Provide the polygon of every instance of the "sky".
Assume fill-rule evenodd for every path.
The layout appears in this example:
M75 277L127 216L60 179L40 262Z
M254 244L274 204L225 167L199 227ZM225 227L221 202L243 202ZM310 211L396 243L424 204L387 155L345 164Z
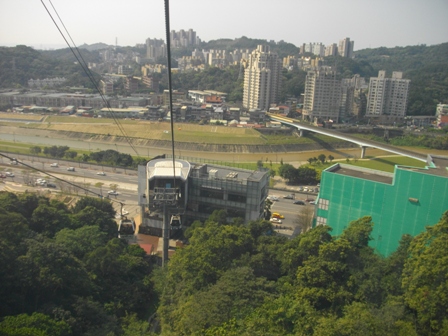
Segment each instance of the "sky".
M448 0L287 0L222 0L171 0L169 5L170 15L170 30L194 29L203 42L223 38L235 39L244 36L252 38L289 42L299 47L302 43L319 42L328 45L347 37L354 41L354 50L370 48L403 46L424 44L433 45L448 42ZM55 49L68 47L43 4L45 4L65 35L64 29L53 9L54 7L71 37L77 46L101 42L112 45L131 46L144 43L147 38L166 38L164 1L157 0L0 0L0 46L12 46L23 44L39 49Z

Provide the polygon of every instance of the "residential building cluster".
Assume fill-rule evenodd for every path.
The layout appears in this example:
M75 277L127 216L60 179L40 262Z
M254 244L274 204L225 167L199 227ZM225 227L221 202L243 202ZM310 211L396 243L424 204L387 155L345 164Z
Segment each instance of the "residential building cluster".
M191 56L183 56L177 59L178 65L172 72L201 71L207 66L223 68L232 65L240 65L239 77L244 79L242 106L250 112L267 111L278 106L281 86L282 67L288 70L297 68L307 72L303 101L298 97L298 103L303 103L303 108L296 111L301 113L303 118L318 124L328 122L338 123L356 118L367 117L378 123L391 123L402 121L406 114L407 103L410 81L402 77L402 72L393 72L390 78L386 77L386 72L382 71L368 83L357 74L352 78L341 79L332 68L326 66L323 57L333 55L350 58L354 57L353 51L354 42L348 37L326 46L321 43L305 43L300 48L302 55L289 55L282 59L266 45L259 45L255 50L245 49L236 49L232 51L215 49L208 50L196 48L192 51ZM152 97L156 96L159 92L160 74L166 71L166 64L158 64L158 59L166 57L167 48L164 40L148 38L142 48L146 48L146 53L143 57L136 52L121 53L111 48L100 52L104 63L89 63L89 68L100 70L103 74L100 86L104 95L115 96L117 83L129 94L135 94L140 88L144 87L155 93ZM171 31L170 35L172 47L195 47L200 45L201 41L194 30ZM33 88L53 87L63 85L64 78L29 80L29 86ZM95 108L104 108L102 99L86 98L88 106ZM129 107L118 98L108 98L113 108ZM157 106L163 104L163 92L160 101L151 98L151 103L146 105ZM36 105L43 106L51 104L41 103L36 99ZM76 104L66 104L62 103L57 107ZM310 52L316 56L303 55ZM441 116L439 124L444 122ZM135 63L140 64L138 69Z
M365 93L367 87L363 78L357 75L350 79L339 79L334 70L329 67L322 67L309 71L306 78L303 108L302 113L303 117L314 123L329 122L337 123L349 120L354 116L361 117L362 111L366 111L365 116L376 123L389 124L403 121L405 117L409 90L410 80L402 78L402 72L393 72L391 78L386 78L386 71L379 71L378 77L370 78L367 97Z
M347 37L341 40L340 40L338 44L334 43L326 46L319 42L309 43L305 43L300 47L300 51L302 54L307 53L311 53L317 56L334 56L338 55L342 57L353 58L354 56L354 41L351 41L349 37Z
M30 88L34 88L41 89L47 87L54 87L62 85L66 82L66 78L62 77L55 77L56 78L35 79L37 80L32 79L28 80L28 85Z

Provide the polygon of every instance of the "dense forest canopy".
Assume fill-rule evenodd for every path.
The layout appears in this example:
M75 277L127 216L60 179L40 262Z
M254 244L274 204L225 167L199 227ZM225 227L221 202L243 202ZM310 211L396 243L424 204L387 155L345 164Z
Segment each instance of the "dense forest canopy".
M333 237L329 226L319 226L291 239L275 233L270 222L261 220L244 225L239 219L229 223L225 211L215 211L205 222L195 221L185 233L190 240L187 246L176 251L165 269L156 268L140 247L116 238L115 211L108 201L84 197L71 208L59 201L27 193L20 195L0 191L0 321L0 335L130 335L153 335L157 332L163 335L323 335L444 335L448 327L448 301L446 297L448 266L448 211L439 222L414 238L404 235L396 252L385 259L369 247L370 235L374 224L369 216L353 221L339 237ZM147 318L156 310L160 329L151 330Z

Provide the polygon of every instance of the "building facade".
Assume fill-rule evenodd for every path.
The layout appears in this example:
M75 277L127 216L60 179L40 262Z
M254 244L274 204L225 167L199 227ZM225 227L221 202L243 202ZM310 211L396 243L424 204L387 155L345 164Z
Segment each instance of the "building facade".
M282 64L276 53L271 53L268 46L259 45L250 55L244 75L243 106L249 109L269 109L271 103L277 103L281 85L281 74Z
M140 226L141 232L152 233L160 232L163 224L163 205L165 204L166 215L170 217L174 214L180 218L181 223L191 223L196 220L204 221L216 210L227 210L228 219L241 218L247 223L252 220L258 220L264 216L265 200L268 194L269 180L269 171L251 171L207 164L196 164L181 160L174 160L174 169L172 159L156 159L150 161L146 164L138 167L138 192L139 198L138 202L141 208L142 223Z
M307 73L305 84L304 102L302 114L306 118L313 122L317 119L324 121L328 121L331 120L337 123L339 120L339 115L341 95L341 81L337 79L336 72L328 68L323 68L323 67L318 70L312 70Z
M342 57L353 58L354 56L353 52L354 48L354 41L351 41L350 38L347 37L339 41L338 51L338 55Z
M366 117L377 119L380 122L384 123L400 121L405 117L407 105L410 80L402 78L402 72L393 72L391 78L386 78L386 71L380 70L377 78L370 78L369 89L367 101Z
M340 235L350 222L365 216L371 216L374 223L370 245L383 255L387 256L395 251L403 234L409 234L414 236L425 230L425 226L436 224L444 212L448 210L448 178L447 174L448 162L448 157L432 156L428 155L426 168L419 168L396 165L394 173L388 173L342 164L336 164L322 172L321 187L316 207L316 225L327 225L331 227L333 235Z

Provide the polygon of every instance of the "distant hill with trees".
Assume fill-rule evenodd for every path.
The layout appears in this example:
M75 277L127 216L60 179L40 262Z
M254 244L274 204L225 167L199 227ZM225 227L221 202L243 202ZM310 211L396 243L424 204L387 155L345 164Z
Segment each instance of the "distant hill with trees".
M368 62L376 71L381 70L386 70L389 75L394 71L403 71L403 77L411 80L408 108L408 115L434 115L437 103L448 103L448 43L444 43L437 45L429 46L423 45L402 47L388 48L383 47L379 48L356 51L355 55L358 62Z
M448 46L448 43L430 46L423 45L391 48L382 47L355 51L355 59L337 57L325 57L325 63L336 67L341 77L349 78L358 73L368 81L370 77L377 76L379 70L386 70L389 76L394 71L403 71L403 77L411 80L408 108L408 115L434 115L437 103L448 103ZM74 63L74 57L69 48L49 51L38 51L25 46L17 46L12 48L0 47L0 88L26 88L28 79L41 79L49 77L67 77L66 85L71 86L83 85L88 88L94 87L79 65ZM242 100L243 76L242 69L236 65L223 69L206 68L203 73L181 73L173 75L174 88L179 90L204 89L223 91L229 94L229 101L238 102ZM280 57L291 55L299 56L299 48L292 44L284 41L277 42L243 37L235 39L220 39L202 43L199 47L205 49L224 49L230 51L237 49L255 49L258 44L269 45L273 52L277 52ZM282 78L282 91L280 97L283 100L290 97L299 97L304 91L306 72L297 69L288 72L284 70ZM90 46L84 45L79 48L86 62L100 63L99 50L111 47L104 44L97 44ZM191 54L192 48L173 48L173 58ZM117 47L116 52L127 53L137 51L141 53L146 51L133 47ZM167 87L166 79L162 78L162 89ZM94 74L98 81L100 75Z
M56 77L66 77L66 81L63 86L77 86L82 85L87 88L95 88L82 69L69 49L61 49L50 51L38 51L24 45L20 45L12 48L4 47L0 47L0 88L27 88L29 79L42 79ZM97 54L81 49L80 52L86 62L98 62L99 59ZM97 81L101 77L93 72L93 76Z

